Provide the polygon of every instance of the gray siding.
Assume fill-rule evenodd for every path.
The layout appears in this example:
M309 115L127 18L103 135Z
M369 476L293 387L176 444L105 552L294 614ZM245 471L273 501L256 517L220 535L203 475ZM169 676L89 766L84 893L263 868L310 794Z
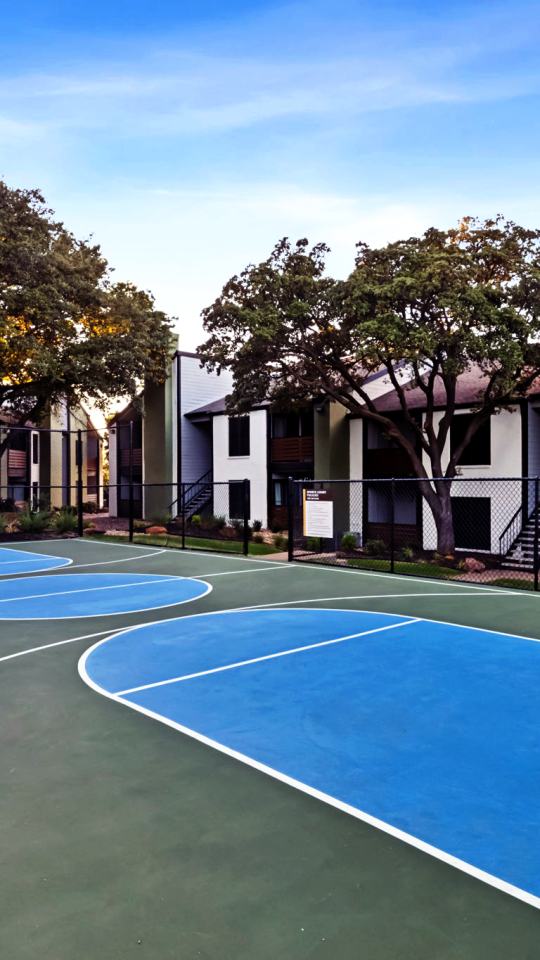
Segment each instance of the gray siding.
M528 415L529 415L528 432L528 476L533 477L540 476L540 406L534 406L530 405ZM529 512L533 511L535 503L535 484L529 483Z
M189 483L197 480L212 467L212 422L195 424L185 419L185 414L207 403L220 399L229 393L232 387L232 375L226 370L219 375L200 368L200 362L197 358L181 356L181 396L183 481Z

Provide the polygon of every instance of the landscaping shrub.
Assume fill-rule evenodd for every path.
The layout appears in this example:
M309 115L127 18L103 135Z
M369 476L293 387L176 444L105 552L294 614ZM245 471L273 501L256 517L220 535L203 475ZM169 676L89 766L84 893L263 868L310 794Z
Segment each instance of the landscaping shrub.
M254 543L260 544L264 543L264 537L259 533L254 533L253 538L252 538Z
M213 519L214 521L214 526L218 531L223 529L226 525L226 519L224 515L214 515Z
M141 533L145 533L146 529L146 524L142 522L139 522L135 521L133 525L134 532Z
M364 545L364 549L366 553L370 556L375 557L380 557L384 556L387 552L387 546L385 542L381 540L368 540Z
M414 554L413 548L405 545L400 548L397 552L397 557L399 560L407 562L413 560Z
M278 550L283 551L287 550L288 540L283 535L279 533L274 535L273 540L275 546Z
M269 524L269 528L272 533L281 533L283 530L283 524L278 518L273 518Z
M8 521L6 517L2 514L0 512L0 534L3 534L7 532L8 525Z
M257 533L261 532L262 526L262 521L260 520L254 520L252 525L253 527L253 531Z
M99 512L99 507L97 502L88 501L82 503L82 509L84 513L95 513Z
M55 531L62 534L74 531L78 525L77 517L70 512L59 511L53 519L52 524Z
M16 512L17 510L16 504L14 498L11 497L3 498L0 497L0 513L8 512Z
M343 534L341 541L341 549L345 551L352 551L356 549L357 545L357 535L351 532Z
M76 517L78 512L76 506L66 504L59 507L59 512L71 514Z
M306 549L313 552L317 553L321 553L322 542L321 538L315 537L309 537L306 541Z
M193 515L191 518L191 523L192 525L197 527L201 526L201 519L200 515ZM164 524L160 524L158 525L162 525Z
M22 532L41 534L48 528L50 521L50 516L48 512L40 511L32 513L26 509L18 518L19 526Z

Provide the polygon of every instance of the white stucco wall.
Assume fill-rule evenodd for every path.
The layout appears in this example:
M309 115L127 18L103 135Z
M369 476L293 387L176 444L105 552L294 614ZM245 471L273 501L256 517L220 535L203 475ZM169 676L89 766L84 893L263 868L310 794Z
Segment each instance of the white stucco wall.
M215 416L213 426L213 465L214 481L235 481L249 479L251 486L250 509L251 515L250 520L260 519L266 527L267 521L267 415L265 410L250 412L250 456L229 457L229 418L225 415ZM226 513L225 508L219 508L219 499L215 499L218 505L215 513ZM216 498L220 495L216 490Z
M509 477L521 477L522 460L521 425L521 412L517 407L514 412L504 410L491 417L491 463L487 465L463 465L458 468L458 479L452 484L452 496L473 498L486 497L491 498L491 551L496 554L499 549L499 538L510 519L521 503L522 490L520 481L503 483L497 482L494 478ZM423 499L423 547L428 550L436 549L437 544L435 523L428 504ZM445 449L442 465L444 471L448 464L450 453L450 444L448 440ZM443 415L442 410L434 414L434 425L436 430ZM424 453L424 465L427 471L431 473L429 460ZM456 417L471 412L470 410L461 410L456 413Z

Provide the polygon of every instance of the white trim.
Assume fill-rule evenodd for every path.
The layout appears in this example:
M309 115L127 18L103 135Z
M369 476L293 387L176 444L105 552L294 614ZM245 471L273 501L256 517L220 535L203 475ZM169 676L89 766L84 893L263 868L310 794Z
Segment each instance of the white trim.
M343 642L349 640L393 629L413 623L419 622L421 618L409 618L398 623L361 632L354 634L274 653L251 659L206 670L191 674L156 682L117 692L116 696L123 696L127 694L184 681L237 668L293 654Z
M15 602L24 602L25 600L85 592L94 592L101 590L135 587L179 580L188 580L204 584L208 588L196 597L164 603L149 607L132 610L116 611L112 613L97 613L89 612L77 615L63 616L56 614L50 617L4 617L0 616L0 620L9 621L47 620L52 619L61 620L138 614L152 610L175 606L201 599L213 590L213 586L195 577L179 577L172 575L163 579L129 584L121 584L104 587L94 587L68 591L61 591L45 594L0 599L0 603ZM16 582L22 582L23 578Z
M216 750L337 809L348 814L473 877L540 910L540 898L533 895L458 858L359 809L341 801L258 761L205 736L200 733L130 701L123 699L120 695L109 693L95 683L89 676L86 670L86 662L90 654L103 643L108 642L106 637L86 650L78 662L78 672L84 682L97 693L176 730ZM427 621L446 623L446 621Z

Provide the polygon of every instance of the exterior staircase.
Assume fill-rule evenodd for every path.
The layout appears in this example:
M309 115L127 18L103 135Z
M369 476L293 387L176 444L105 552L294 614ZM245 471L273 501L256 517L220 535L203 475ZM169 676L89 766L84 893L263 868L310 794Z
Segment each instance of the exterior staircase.
M203 511L205 507L212 503L213 487L212 479L213 475L211 469L198 480L192 484L185 486L183 493L183 510L177 499L170 505L170 509L173 514L175 524L185 519L186 523L195 515Z
M514 538L509 548L502 556L501 566L505 568L521 569L525 571L534 572L534 566L535 535L536 521L535 511L533 511L521 529ZM538 536L539 542L539 548L538 553L540 556L540 532ZM539 531L540 529L540 516L539 518Z

